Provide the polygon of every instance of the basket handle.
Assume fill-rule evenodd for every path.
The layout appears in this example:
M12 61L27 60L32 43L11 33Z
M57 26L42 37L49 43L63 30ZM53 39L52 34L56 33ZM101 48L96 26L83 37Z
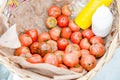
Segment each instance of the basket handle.
M4 13L3 12L6 6L7 2L7 0L4 0L2 6L0 8L0 13Z

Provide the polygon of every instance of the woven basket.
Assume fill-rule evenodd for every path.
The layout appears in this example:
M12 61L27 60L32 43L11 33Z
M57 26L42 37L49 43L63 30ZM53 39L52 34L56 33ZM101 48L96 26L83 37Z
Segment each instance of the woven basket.
M111 32L109 34L106 38L105 36L105 40L106 44L105 42L106 51L105 55L99 60L96 67L92 70L86 74L79 77L78 80L91 80L99 70L99 69L103 67L105 63L106 63L111 59L114 54L114 50L119 46L120 34L120 22L119 17L120 19L119 15L120 17L120 0L114 0L114 2L112 3L110 7L111 11L112 12L114 16L114 20ZM48 80L50 79L45 76L43 76L39 74L37 74L33 72L25 70L21 68L17 65L9 60L6 56L0 55L0 63L4 64L6 67L14 73L18 74L23 80L36 80L34 79L41 80ZM6 1L3 5L0 10L1 14L4 10L7 2L7 0ZM0 52L1 53L3 54L4 53L1 49ZM26 73L22 73L23 70ZM36 76L31 76L34 74ZM37 78L34 78L35 77Z

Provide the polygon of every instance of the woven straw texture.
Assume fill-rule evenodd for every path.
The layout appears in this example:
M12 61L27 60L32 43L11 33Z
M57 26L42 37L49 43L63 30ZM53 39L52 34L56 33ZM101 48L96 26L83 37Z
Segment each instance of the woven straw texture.
M115 1L111 4L110 8L112 13L113 13L114 17L114 21L112 27L112 29L108 36L104 38L105 40L105 42L106 52L104 56L98 60L97 66L92 70L89 72L85 74L80 74L82 75L78 78L76 79L81 80L91 80L99 70L101 68L103 68L101 67L110 60L114 54L114 50L118 47L119 47L120 35L120 19L119 21L120 17L120 0L113 0ZM1 52L0 59L0 63L4 64L8 69L14 73L18 74L23 80L52 80L52 78L47 78L49 77L43 76L41 75L28 70L24 69L20 67L9 59L7 56L3 55L3 54L7 53L3 50L5 49L0 48L0 54ZM6 1L8 0L6 0L2 7L0 8L0 12L1 14L4 10L6 6ZM69 75L68 77L70 77ZM58 78L60 78L59 76Z

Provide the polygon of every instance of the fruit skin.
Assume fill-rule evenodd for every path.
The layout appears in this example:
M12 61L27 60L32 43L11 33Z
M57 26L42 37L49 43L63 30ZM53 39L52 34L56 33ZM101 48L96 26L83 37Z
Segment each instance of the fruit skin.
M33 42L37 41L38 36L38 32L37 29L28 29L28 31L27 29L25 33L29 35L32 39Z
M81 51L80 49L81 57L88 55L90 55L90 54L89 50L83 49Z
M20 56L26 58L33 56L32 55L30 52L29 48L25 46L20 46L22 47L17 48L15 52L15 56Z
M72 67L69 69L75 72L82 73L83 71L83 67L81 65L77 65L74 67Z
M75 44L71 44L67 45L67 46L65 50L65 53L72 53L76 54L80 59L81 56L80 49L79 45Z
M45 42L51 39L51 38L48 32L43 32L39 34L38 38L38 42Z
M72 15L71 14L71 12L67 4L66 4L62 6L62 14L68 16Z
M63 55L65 54L64 51L63 51L57 50L59 51L55 51L54 53L57 57L60 65L61 64L63 63Z
M86 55L82 57L81 58L80 62L82 67L86 70L89 71L93 69L95 67L97 62L95 57L92 55Z
M71 36L72 32L70 28L68 27L64 27L66 28L62 28L61 35L62 38L69 39Z
M51 53L47 53L43 58L44 63L46 63L56 66L60 65L59 64L58 59L55 54Z
M57 43L56 41L52 40L48 40L47 43L51 46L52 50L52 52L54 52L58 50Z
M57 27L54 27L56 28L51 28L53 29L49 30L49 32L51 39L55 40L56 42L60 37L61 29Z
M22 46L27 46L27 47L31 45L32 43L32 38L27 34L23 34L25 33L21 34L20 33L19 38L20 42Z
M40 63L42 63L43 62L42 57L38 54L33 54L32 56L26 59L26 61L27 61L33 64Z
M57 21L57 25L62 28L67 27L69 23L69 21L68 17L64 15L60 15L59 17L58 15Z
M77 31L79 32L73 32L70 39L72 43L77 44L79 44L82 38L81 32Z
M89 50L90 46L90 44L87 38L85 38L81 40L79 45L80 45L81 50L82 49L86 49Z
M70 20L68 26L71 30L72 32L76 32L80 30L80 27L79 26L75 24L73 20Z
M58 67L61 68L68 69L68 67L63 64L59 64Z
M42 57L48 53L51 53L52 51L52 47L50 46L51 45L45 42L41 42L43 43L39 43L38 49L39 47L39 52Z
M65 53L63 57L63 62L65 65L69 67L73 67L79 63L79 59L77 55L73 53Z
M92 38L91 36L90 43L94 44L97 43L105 44L104 43L104 41L101 37L97 36L93 36Z
M69 43L67 39L61 38L57 40L57 45L59 50L65 50L65 49Z
M35 42L31 44L30 49L31 53L34 54L39 54L39 50L38 45L39 47L39 42Z
M90 47L90 53L96 57L97 58L102 57L105 53L105 48L103 44L99 43L94 43L96 44L92 44Z
M54 16L56 18L61 15L61 9L57 6L51 6L48 10L48 15L50 16Z
M47 18L45 23L47 28L51 29L52 28L56 27L57 25L57 21L55 17L51 16Z
M82 31L82 35L83 37L88 39L89 41L90 39L90 38L94 36L94 34L92 30L90 29L85 29L87 30Z

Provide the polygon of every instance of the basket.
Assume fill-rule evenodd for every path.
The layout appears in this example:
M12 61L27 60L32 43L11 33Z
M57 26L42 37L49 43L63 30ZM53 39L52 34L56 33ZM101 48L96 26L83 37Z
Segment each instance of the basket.
M75 79L77 78L77 80L91 80L99 70L99 69L103 67L105 63L106 63L111 59L114 54L114 50L118 47L119 47L120 33L120 22L119 17L120 19L119 15L120 17L120 0L114 0L114 2L112 3L110 7L111 11L112 12L114 16L114 20L111 32L109 34L106 38L105 36L105 43L106 41L105 48L106 46L106 51L105 55L101 58L100 59L97 64L95 68L91 70L91 71L84 74L82 74L78 76L77 77L73 75L65 76L65 79L61 79L61 77L64 77L60 75L59 77L59 75L56 77L53 78L55 79L58 80L64 80L68 79L66 80L70 79L68 78ZM40 74L30 71L20 67L20 66L10 60L9 57L8 57L4 54L6 54L6 51L11 53L13 51L7 48L7 49L2 48L4 47L0 47L0 54L1 52L0 59L0 63L5 65L9 70L18 75L24 80L52 80L54 79L52 78L45 76L44 76ZM6 1L3 5L0 10L1 14L3 12L6 6L7 0ZM19 29L20 31L22 30L20 29Z

